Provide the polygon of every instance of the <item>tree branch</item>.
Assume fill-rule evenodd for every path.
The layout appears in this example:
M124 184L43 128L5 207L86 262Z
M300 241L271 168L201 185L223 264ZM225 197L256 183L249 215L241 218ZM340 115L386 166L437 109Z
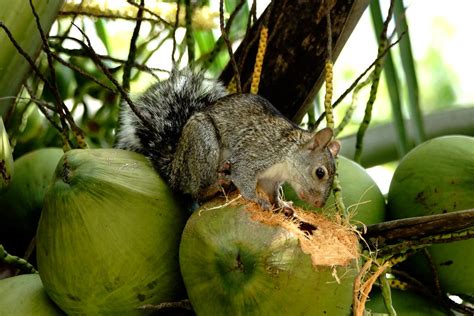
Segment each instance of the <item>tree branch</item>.
M474 227L474 209L459 211L442 214L401 219L367 226L366 231L362 233L362 237L370 244L375 245L380 248L384 246L399 242L405 240L414 240L437 235L449 234Z

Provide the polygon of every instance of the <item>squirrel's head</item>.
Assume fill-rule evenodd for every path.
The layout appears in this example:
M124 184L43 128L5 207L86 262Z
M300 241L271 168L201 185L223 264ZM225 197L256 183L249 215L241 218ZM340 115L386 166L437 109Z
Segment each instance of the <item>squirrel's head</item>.
M300 198L317 207L323 207L330 193L335 173L335 159L340 149L340 141L332 140L333 132L331 128L325 128L315 133L314 133L310 139L298 149L298 153L292 157L293 167L298 171L291 173L295 175L288 181Z

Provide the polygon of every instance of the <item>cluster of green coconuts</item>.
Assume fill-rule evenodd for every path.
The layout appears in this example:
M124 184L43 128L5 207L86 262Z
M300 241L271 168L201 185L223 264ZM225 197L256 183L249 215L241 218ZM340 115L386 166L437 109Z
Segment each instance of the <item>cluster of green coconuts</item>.
M307 213L297 212L308 222L289 221L284 217L257 210L252 205L237 199L215 199L192 213L154 171L149 161L139 154L115 149L72 150L64 154L59 148L48 148L31 152L15 161L15 175L10 186L0 193L0 241L8 251L20 253L36 234L36 257L39 274L21 275L0 280L0 310L8 315L41 315L82 314L139 315L147 313L146 306L189 299L196 315L347 315L351 313L354 280L360 260L358 253L359 246L354 233L346 226L323 219L315 224ZM387 201L364 168L341 156L338 165L344 200L353 224L374 224L385 220L442 213L472 208L474 204L474 138L462 136L447 136L427 141L414 149L401 161L394 174ZM474 260L474 239L429 247L429 251L437 268L442 289L449 294L474 295L473 270L469 267ZM393 292L394 307L402 314L415 308L419 315L443 315L444 311L433 303L412 293ZM410 261L411 273L430 283L429 269L421 256ZM379 294L373 291L366 307L369 312L386 313ZM334 251L310 243L325 240L331 246L344 239L350 241ZM299 207L308 207L286 186L285 197ZM332 197L326 204L326 213L333 213L334 203ZM347 255L332 262L331 256L336 251Z

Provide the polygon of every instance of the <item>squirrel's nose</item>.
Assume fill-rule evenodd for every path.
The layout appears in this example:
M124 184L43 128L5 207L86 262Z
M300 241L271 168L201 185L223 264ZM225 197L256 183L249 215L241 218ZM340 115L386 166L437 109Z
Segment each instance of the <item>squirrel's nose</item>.
M315 207L320 208L324 207L325 203L325 201L320 199L319 199L315 201L314 204Z

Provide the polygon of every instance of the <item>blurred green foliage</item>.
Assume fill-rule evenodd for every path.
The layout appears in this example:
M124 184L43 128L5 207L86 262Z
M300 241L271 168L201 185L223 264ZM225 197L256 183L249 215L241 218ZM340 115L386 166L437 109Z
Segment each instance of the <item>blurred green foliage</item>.
M53 52L68 64L61 63L56 60L53 65L58 92L71 112L76 122L85 133L89 147L112 147L114 142L114 131L118 124L120 104L120 96L116 89L91 56L86 47L87 42L75 27L81 28L90 40L96 53L112 75L120 83L122 79L124 65L128 55L131 34L135 26L134 21L96 19L85 16L74 18L59 18L50 34L49 44ZM61 146L62 141L58 131L53 128L37 108L36 102L53 109L55 100L53 92L39 80L38 76L31 72L25 83L28 89L23 89L18 102L8 115L6 125L14 148L14 156L18 157L34 149L52 146ZM173 43L173 25L143 22L142 28L136 44L137 50L131 74L132 96L138 91L143 90L153 82L166 77L166 73L171 67L171 47ZM219 19L216 19L214 29L194 30L196 58L195 65L207 70L210 76L218 76L229 60L224 41L220 38ZM229 34L232 43L242 39L246 32L249 15L249 7L246 2L239 9L239 13L235 16ZM181 66L187 64L186 55L187 48L183 34L187 27L179 27L175 32L177 61ZM52 79L45 52L39 58L40 70L48 80ZM225 4L225 15L228 19L241 1L227 0ZM201 6L207 5L209 1L198 1L193 4L193 10ZM147 68L150 63L156 62L167 67ZM52 111L47 110L54 120L58 122L58 115ZM184 10L184 1L180 1L180 10ZM92 81L91 77L103 84Z
M53 64L59 94L70 110L76 122L85 132L89 147L111 147L114 143L114 131L118 123L121 98L115 87L94 61L87 49L84 37L76 28L80 28L90 38L94 50L116 80L122 82L124 65L128 55L131 35L135 26L135 21L102 19L79 15L75 17L59 17L50 35L49 44L54 53L76 69L55 60ZM161 23L151 23L144 21L136 45L135 67L131 70L131 93L132 97L158 80L166 78L172 64L173 33L175 37L176 52L175 58L180 67L188 64L185 31L185 25L173 31L174 25ZM18 157L33 149L50 146L61 146L62 142L59 134L34 105L36 101L53 108L55 99L52 93L32 71L26 82L27 89L23 89L20 100L6 118L6 126L15 149L14 156ZM420 84L420 103L424 113L454 106L456 99L456 87L458 79L450 65L444 60L439 47L433 46L421 61L415 64ZM227 49L221 35L218 17L212 29L193 28L195 59L195 67L206 69L209 76L217 77L229 61ZM241 0L225 0L225 21L232 19L229 35L234 48L244 36L253 15L251 11L252 1L243 1L237 15L233 15ZM373 125L391 121L394 115L389 106L389 96L386 81L382 79L373 115ZM392 49L394 65L399 77L399 93L401 97L404 117L410 117L406 107L409 87L403 77L402 64L399 50L396 46ZM365 87L360 91L353 116L341 136L355 133L363 117L363 105L367 102L369 88ZM352 68L334 68L346 79L353 81L361 72ZM192 10L209 5L210 10L218 13L218 1L194 1ZM350 94L335 111L336 120L342 119L351 101ZM39 61L40 69L48 79L52 79L45 54L41 53ZM322 102L315 102L316 118L322 112L318 105ZM58 122L58 115L49 110L54 120ZM180 10L184 11L185 1L180 1ZM343 86L338 81L335 86ZM92 78L101 83L93 82Z

